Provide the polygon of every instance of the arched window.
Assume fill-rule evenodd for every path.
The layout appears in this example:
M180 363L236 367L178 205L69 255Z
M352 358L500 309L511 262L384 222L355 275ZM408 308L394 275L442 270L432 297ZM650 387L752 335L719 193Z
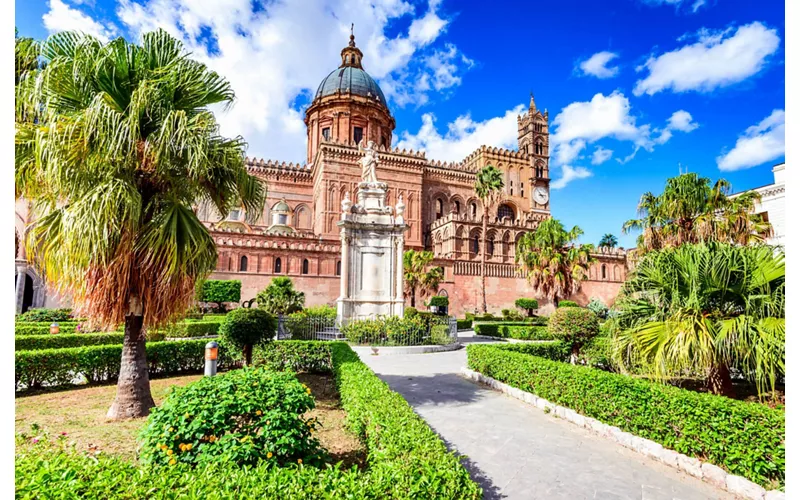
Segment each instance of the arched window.
M435 202L435 207L436 213L435 218L438 219L442 217L443 215L443 204L441 199L436 199Z
M302 265L302 274L307 275L309 272L309 263L308 259L304 259Z
M514 213L513 208L506 204L498 206L498 219L501 220L505 217L509 217L512 220L514 220Z
M341 276L341 261L337 261L336 264L336 270L335 272L336 276Z
M458 200L454 200L453 202L454 212L459 215L460 215L460 203Z
M607 275L606 269L606 265L604 263L601 267L601 275L602 279L606 279Z
M472 217L475 218L477 214L477 206L475 202L472 202L470 205L470 212Z
M479 247L480 243L479 241L479 237L477 234L472 237L470 248L471 253L476 254L479 252Z
M487 255L489 256L493 256L495 248L494 237L495 236L491 236L488 238L487 245Z
M274 273L277 274L281 273L282 267L282 263L280 258L276 258L274 264Z
M233 259L232 257L229 257L228 268L228 270L232 271L234 270Z
M240 260L240 264L239 271L244 272L248 271L248 259L246 256L242 256Z

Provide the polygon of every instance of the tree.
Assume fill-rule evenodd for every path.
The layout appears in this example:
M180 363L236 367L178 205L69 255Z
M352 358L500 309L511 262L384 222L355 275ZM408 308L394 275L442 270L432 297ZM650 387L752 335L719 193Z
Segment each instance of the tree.
M548 332L555 338L569 343L571 347L571 353L570 360L572 364L576 364L581 347L599 333L599 322L596 314L588 309L577 307L560 307L555 310L548 319Z
M616 248L618 244L617 237L612 234L608 233L603 235L600 241L598 246L601 247L612 248Z
M431 266L434 256L433 252L429 251L422 251L408 250L403 254L404 270L404 287L405 295L411 297L411 307L416 307L416 300L417 292L423 297L438 290L438 286L444 280L444 271L442 267L438 266Z
M755 383L761 393L768 387L773 391L776 379L785 373L785 278L784 255L765 245L741 246L718 243L684 245L675 249L666 249L645 254L624 285L615 306L615 316L609 321L614 339L615 360L623 368L639 365L647 373L659 379L696 374L705 377L709 389L716 394L731 394L733 389L730 371L732 367Z
M577 292L586 276L590 265L594 260L591 254L594 248L592 244L576 244L577 238L584 233L578 226L574 226L570 231L566 231L561 222L555 219L548 219L539 224L535 231L524 234L518 243L515 259L531 284L537 297L549 299L557 306L560 300Z
M194 298L196 282L212 272L218 260L214 241L191 207L198 200L209 200L221 214L239 206L254 214L262 214L265 192L263 184L247 173L244 162L245 142L239 137L232 139L221 137L210 104L232 104L235 95L226 80L187 56L179 42L162 30L144 34L141 47L119 38L104 45L92 36L69 32L55 33L42 44L41 53L48 65L17 85L15 152L15 176L17 193L33 201L36 220L28 232L28 250L45 278L55 289L71 298L79 314L108 326L124 323L124 339L116 397L107 415L114 419L147 416L154 403L150 391L144 329L155 329L181 317Z
M19 37L17 29L15 27L15 85L18 85L23 78L40 68L40 63L39 59L40 51L40 46L38 42L31 38Z
M239 302L241 299L241 280L203 280L199 285L198 295L197 299L201 302L209 302L217 304L217 311L221 312L225 311L224 303L229 302Z
M710 178L701 177L694 173L685 173L667 180L663 193L656 195L648 192L643 195L637 208L640 218L627 221L623 226L623 233L628 233L635 230L642 231L638 239L638 248L644 252L661 248L676 247L685 243L720 242L744 245L763 241L772 231L771 225L753 212L755 204L760 201L760 195L752 190L730 198L731 185L727 180L719 179L712 186Z
M488 219L491 212L492 212L502 196L502 190L504 186L503 175L500 170L491 165L487 165L477 172L474 187L476 194L480 199L483 207L482 222L482 241L481 264L481 300L483 312L487 313L486 290L486 245L488 226Z
M539 305L537 299L522 298L518 298L515 302L515 306L526 311L529 317L533 317L533 310L538 309Z
M248 308L239 308L228 313L219 328L219 334L223 342L242 351L246 366L252 362L252 353L253 347L269 341L275 336L277 325L274 317L262 309Z
M295 290L292 280L287 277L277 277L272 279L268 286L257 294L256 299L259 307L273 314L289 314L303 310L305 299L305 293Z

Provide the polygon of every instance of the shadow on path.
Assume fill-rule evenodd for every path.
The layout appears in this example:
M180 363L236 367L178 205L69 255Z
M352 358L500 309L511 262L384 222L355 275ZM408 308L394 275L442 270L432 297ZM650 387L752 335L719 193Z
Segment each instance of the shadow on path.
M455 374L442 373L431 375L393 375L379 374L379 377L389 385L391 389L401 394L413 407L428 405L456 405L472 403L481 399L481 393L488 391L476 384L470 383L460 376Z

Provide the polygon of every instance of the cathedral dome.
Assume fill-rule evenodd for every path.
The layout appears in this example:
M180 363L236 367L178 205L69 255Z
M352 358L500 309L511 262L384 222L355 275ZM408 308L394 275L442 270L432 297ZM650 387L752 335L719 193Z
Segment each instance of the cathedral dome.
M323 79L316 92L315 99L339 93L349 93L365 97L376 99L385 106L386 102L383 92L375 81L367 72L360 68L353 66L345 66L336 69Z

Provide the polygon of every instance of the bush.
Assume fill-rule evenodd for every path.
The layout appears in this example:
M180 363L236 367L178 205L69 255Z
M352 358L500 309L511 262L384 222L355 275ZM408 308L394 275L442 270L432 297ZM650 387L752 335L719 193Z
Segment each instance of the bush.
M568 300L562 300L558 302L558 308L566 308L573 307L575 308L580 307L576 302Z
M40 335L35 335L19 336L15 337L15 351L68 348L95 345L108 345L123 344L124 332L114 332L112 333L74 334Z
M404 310L404 318L408 318L416 316L420 313L419 312L415 307L406 307Z
M431 332L436 326L444 325L439 316L428 313L421 312L417 315L403 318L391 317L376 319L354 320L341 327L341 332L351 343L366 345L407 346L419 345L448 344L452 342L452 337L433 336Z
M458 321L457 319L457 330L461 331L462 330L470 330L472 327L472 319L462 319L464 320L459 319Z
M472 321L475 319L475 315L474 314L469 312L465 312L465 319L471 321Z
M216 303L218 307L218 311L224 311L223 303L230 302L234 302L238 303L241 299L241 281L237 280L206 280L199 286L200 290L198 297L201 302L209 302Z
M520 298L515 301L515 306L526 311L529 317L533 316L533 310L538 309L539 307L538 301L535 299L524 298Z
M481 323L475 322L473 325L474 334L488 336L501 337L500 327L504 325L507 326L517 326L524 327L529 324L522 322L506 322L496 321L498 322Z
M323 373L331 373L333 367L329 342L311 341L300 341L292 340L275 342L260 345L254 348L253 359L253 364L257 366L263 366L271 370L280 371L288 370L296 372Z
M219 333L223 342L229 346L242 352L246 364L251 364L253 346L270 341L275 337L277 326L275 318L265 311L261 309L240 308L230 312L219 327Z
M186 320L166 327L158 330L167 337L176 338L184 338L199 337L217 335L225 316L219 318L198 320Z
M596 314L599 318L604 319L607 317L609 309L602 301L596 298L592 298L586 308L590 310Z
M575 366L522 353L524 349L539 348L539 345L494 346L473 344L467 347L468 364L469 368L592 418L663 445L678 452L705 460L767 487L773 482L785 484L785 415L783 411L757 404L738 401L723 397L699 393L582 366Z
M449 304L449 298L445 296L432 296L429 301L428 305L431 306L441 308L447 308Z
M48 322L46 323L72 321L72 310L67 308L58 309L34 308L35 309L30 309L17 317L17 321L28 322Z
M572 362L576 362L581 346L593 337L597 335L599 331L599 323L596 315L591 310L575 307L558 307L550 317L548 329L551 335L556 339L565 341L571 344L572 348Z
M503 319L507 321L522 321L523 317L518 311L510 309L502 309L501 312Z
M288 314L302 310L305 302L305 296L303 292L296 291L291 279L287 277L277 277L272 279L268 286L257 294L256 299L259 307L275 315Z
M192 465L219 462L240 465L254 465L263 460L279 465L301 461L308 464L319 463L322 456L319 441L311 434L317 429L316 418L304 418L304 414L314 408L314 400L310 391L290 372L273 372L263 368L244 368L213 377L207 377L181 388L175 388L161 405L153 409L140 435L141 447L140 458L144 464L173 465L179 462Z
M26 322L15 323L15 336L34 335L41 335L50 334L50 323ZM71 322L59 322L59 334L70 334L77 333L76 330L79 323L73 321Z

